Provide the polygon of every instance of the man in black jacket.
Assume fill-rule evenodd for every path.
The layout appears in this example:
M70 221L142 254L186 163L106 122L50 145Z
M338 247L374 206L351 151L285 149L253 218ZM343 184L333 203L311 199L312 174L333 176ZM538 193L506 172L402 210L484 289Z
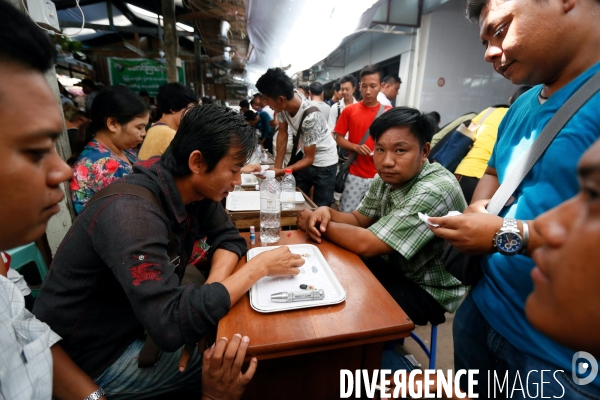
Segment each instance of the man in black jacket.
M137 185L149 190L160 201L163 211L147 199L128 194L115 194L90 202L75 222L58 250L34 311L37 316L63 337L63 346L72 359L105 390L108 396L158 394L184 387L188 389L200 386L201 357L193 352L186 370L179 372L179 360L185 344L188 353L257 280L266 275L296 275L303 260L284 247L264 254L252 260L236 273L232 273L239 259L246 251L246 243L228 217L220 202L241 180L240 170L257 144L253 131L238 114L225 108L210 105L191 107L184 116L174 140L161 158L155 157L135 165L133 174L112 183ZM194 259L207 250L212 266L206 284L197 289L194 285L180 286L181 278L194 250ZM144 344L144 330L165 353L153 368L138 369L137 358ZM179 263L169 257L169 229L178 245Z

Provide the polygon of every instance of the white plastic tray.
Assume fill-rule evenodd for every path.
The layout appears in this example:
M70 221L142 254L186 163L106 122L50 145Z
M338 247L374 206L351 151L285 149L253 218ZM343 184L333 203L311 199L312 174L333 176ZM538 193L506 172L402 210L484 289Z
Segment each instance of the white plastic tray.
M226 199L226 209L230 211L260 211L260 192L256 191L234 191L230 192Z
M257 178L254 174L250 173L252 174L241 174L242 182L243 183L239 186L246 187L253 187L257 184L259 183Z
M306 263L300 268L301 272L299 275L278 277L265 277L259 280L250 290L250 304L253 309L262 313L266 313L337 304L343 302L347 294L320 251L316 246L309 244L288 245L292 253L302 255ZM314 285L317 289L323 289L326 297L322 300L283 303L271 302L271 294L279 292L294 291L301 291L300 284ZM250 249L247 254L248 261L262 252L272 250L281 246L264 246ZM316 267L317 272L313 272L313 266Z

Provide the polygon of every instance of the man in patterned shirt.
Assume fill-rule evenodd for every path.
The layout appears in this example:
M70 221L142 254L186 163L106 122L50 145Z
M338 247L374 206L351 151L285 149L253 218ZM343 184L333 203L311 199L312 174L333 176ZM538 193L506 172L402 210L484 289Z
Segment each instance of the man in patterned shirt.
M275 166L276 175L281 176L285 171L282 166L290 133L296 136L300 131L299 147L292 150L292 157L287 168L293 170L297 186L307 194L314 187L313 201L319 206L329 206L333 201L333 196L338 159L336 143L329 131L327 121L321 112L317 110L313 112L306 111L313 106L301 93L294 89L292 81L281 68L272 68L259 78L256 84L268 105L277 113L276 117L279 124L279 130L276 143L277 155ZM303 150L303 158L297 155Z
M467 206L461 190L454 176L438 164L431 164L426 160L430 150L429 143L434 132L433 122L418 110L407 107L398 107L383 114L372 123L370 133L375 143L374 162L378 172L358 208L351 213L339 212L326 207L321 207L314 211L305 210L299 215L298 226L318 243L323 237L366 258L369 268L412 320L419 325L441 323L445 321L444 312L454 312L467 289L454 277L446 271L440 258L443 250L443 241L436 238L418 217L419 212L434 216L442 216L453 210L462 211Z

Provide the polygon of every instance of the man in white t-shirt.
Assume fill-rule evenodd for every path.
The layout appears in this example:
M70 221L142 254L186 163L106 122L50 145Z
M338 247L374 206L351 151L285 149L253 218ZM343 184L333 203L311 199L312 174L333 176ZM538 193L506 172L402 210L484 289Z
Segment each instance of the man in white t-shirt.
M322 84L318 82L312 82L309 87L309 94L311 99L310 102L319 109L325 118L326 122L328 120L330 112L330 106L324 102L323 93L324 89Z
M399 91L400 86L402 82L400 77L392 75L386 75L383 79L381 85L381 90L378 95L377 100L382 104L389 106L393 106L395 105L391 102L395 102L397 96Z
M298 141L298 147L292 150L292 158L287 168L293 170L297 186L307 194L314 187L313 201L319 206L329 206L333 201L333 195L338 159L335 142L331 134L324 115L315 108L314 112L305 113L309 108L314 107L303 95L293 88L293 82L281 68L271 68L255 84L262 94L268 105L277 113L276 117L279 123L279 131L276 144L277 154L274 168L277 175L283 175L285 171L282 167L289 134L296 136L300 130ZM299 152L303 152L303 157L299 158Z
M332 105L331 110L329 114L328 125L331 131L334 129L338 119L342 112L345 107L356 102L356 100L353 95L356 89L356 81L353 75L347 75L339 79L340 91L343 97L336 104Z

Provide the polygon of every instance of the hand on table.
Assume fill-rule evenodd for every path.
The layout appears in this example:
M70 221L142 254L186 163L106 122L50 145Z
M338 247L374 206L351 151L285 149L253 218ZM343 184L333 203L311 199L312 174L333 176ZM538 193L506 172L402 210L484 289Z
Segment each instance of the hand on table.
M320 207L313 211L305 209L299 214L297 224L299 228L307 233L310 239L318 243L321 243L321 239L322 233L326 231L327 225L331 219L331 215L328 207Z
M446 240L463 253L474 255L489 254L494 252L494 247L492 241L496 232L500 230L503 222L502 218L495 215L471 211L471 212L452 217L430 217L429 221L435 224L439 224L439 227L428 226L435 235Z
M229 343L227 338L223 337L209 349L205 351L203 356L202 379L203 400L235 400L240 399L246 387L252 378L257 368L257 358L252 358L248 368L244 374L241 370L250 339L246 336L243 337L239 334L235 334Z
M273 250L262 252L248 262L248 264L253 262L267 267L266 276L280 276L299 275L299 269L297 268L304 264L304 260L300 255L291 253L291 252L287 246L282 246Z
M248 164L241 168L241 173L250 174L248 173L257 172L261 172L262 170L262 168L260 164Z

